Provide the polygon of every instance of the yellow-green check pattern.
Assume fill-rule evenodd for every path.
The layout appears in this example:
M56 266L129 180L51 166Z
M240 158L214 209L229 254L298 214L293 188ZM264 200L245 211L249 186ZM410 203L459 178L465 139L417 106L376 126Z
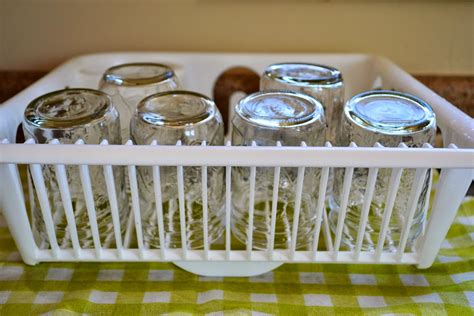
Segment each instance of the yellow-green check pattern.
M474 235L474 198L463 203L444 243L435 263L429 270L419 270L412 266L301 264L286 264L271 272L257 277L247 278L204 278L186 272L169 263L45 263L33 267L23 264L2 218L0 224L0 315L44 314L64 315L79 314L123 314L127 315L172 313L208 314L212 315L231 314L250 314L254 315L277 314L289 315L310 314L383 314L387 313L425 315L474 315L474 295L473 243Z

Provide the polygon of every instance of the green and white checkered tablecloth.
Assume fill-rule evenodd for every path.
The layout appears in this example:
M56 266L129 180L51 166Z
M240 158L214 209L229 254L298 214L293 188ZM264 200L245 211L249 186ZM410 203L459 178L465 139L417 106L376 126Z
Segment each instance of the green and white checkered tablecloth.
M200 277L181 270L170 263L43 263L33 267L23 264L2 217L0 225L0 315L52 314L57 315L96 314L107 315L112 313L129 315L144 314L250 314L254 315L275 314L291 315L308 314L373 314L474 315L474 248L474 198L464 202L434 265L426 270L419 270L412 266L304 264L286 264L271 272L257 277L245 278L212 278Z

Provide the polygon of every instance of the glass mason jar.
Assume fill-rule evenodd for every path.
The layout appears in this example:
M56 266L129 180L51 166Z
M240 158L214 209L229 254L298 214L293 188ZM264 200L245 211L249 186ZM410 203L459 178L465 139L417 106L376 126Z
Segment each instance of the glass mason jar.
M151 95L140 102L131 122L131 135L135 144L148 145L154 140L160 145L176 145L179 140L184 145L200 145L205 141L208 146L224 145L223 120L214 102L206 96L192 92L175 90ZM202 174L201 167L183 167L184 183L187 249L198 249L203 248L203 219L202 184L201 179ZM161 189L164 226L165 245L169 248L178 248L182 247L181 238L177 176L177 167L162 166L160 170ZM160 244L153 179L152 166L138 167L138 184L140 192L140 209L145 245L150 248L159 248ZM220 237L224 229L223 223L224 209L224 169L220 167L207 167L208 184L208 226L209 242L212 243Z
M139 102L147 96L157 93L172 90L179 89L180 85L173 69L165 65L156 63L128 63L115 66L107 69L103 75L99 84L99 89L104 92L110 95L120 114L121 132L122 141L125 142L130 138L130 121Z
M433 144L436 133L436 125L435 114L429 105L423 101L413 96L398 92L390 91L368 91L355 96L347 102L344 112L341 137L342 145L347 146L351 141L362 147L372 147L377 142L386 147L396 147L402 142L409 147L420 147L425 143ZM368 168L355 168L352 183L342 237L342 241L350 250L354 247L357 237L368 173ZM373 198L369 212L368 222L361 250L371 251L375 249L381 227L388 187L392 169L381 168L378 173ZM384 246L384 250L395 251L400 241L400 236L408 211L408 201L415 175L415 169L405 169L402 174L400 184L389 225L389 230ZM418 200L413 223L410 229L407 246L410 247L421 232L425 218L425 205L432 172L429 170L424 181L423 190ZM333 194L330 199L330 206L331 210L329 219L332 231L336 231L344 173L344 169L338 167L335 172L335 181Z
M52 92L37 98L28 105L24 113L23 128L26 138L32 138L39 144L49 143L52 139L58 139L61 144L72 144L81 138L87 144L99 144L103 139L107 139L110 144L121 144L119 115L112 103L110 97L100 91L88 89L67 89ZM115 247L115 238L109 201L102 167L90 165L89 169L101 243L102 247L109 248ZM94 248L93 240L78 166L68 165L66 169L72 204L80 243L83 248ZM56 231L58 245L63 248L72 246L67 227L68 226L56 176L53 165L43 165L42 169ZM122 234L125 230L125 222L128 218L127 197L124 188L124 168L117 166L113 168ZM48 247L49 241L37 196L35 193L31 208L33 232L40 247Z
M299 93L288 91L265 91L252 94L242 99L236 106L233 121L232 139L233 145L251 146L253 141L259 146L276 146L279 140L283 146L300 146L303 141L308 146L323 146L325 137L326 127L323 108L319 101L309 96ZM268 167L257 167L255 188L253 230L253 248L263 250L268 248L271 234L271 215L274 175L274 168ZM290 248L291 242L291 233L296 195L297 168L291 167L282 167L280 171L278 201L274 245L274 249ZM232 218L232 230L235 237L246 245L249 217L250 177L250 167L234 167L232 174L233 207ZM303 248L310 245L314 230L318 187L320 174L319 169L313 168L306 168L305 170L296 247Z
M279 63L268 66L261 77L260 86L260 90L288 90L305 93L317 99L323 106L326 119L328 125L326 139L336 145L344 104L344 85L341 73L338 69L329 66L306 63Z

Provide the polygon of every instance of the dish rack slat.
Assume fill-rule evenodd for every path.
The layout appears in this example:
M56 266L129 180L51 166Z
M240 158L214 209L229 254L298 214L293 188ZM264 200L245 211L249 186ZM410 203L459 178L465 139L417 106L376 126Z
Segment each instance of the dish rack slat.
M314 233L313 237L312 252L312 259L316 260L318 251L318 247L321 229L321 226L324 225L323 227L324 239L327 251L333 251L333 245L332 238L330 232L328 221L327 213L325 209L325 204L327 188L329 180L329 173L330 169L327 167L323 167L321 172L321 176L320 180L316 213L316 224ZM328 141L325 145L327 147L332 147Z
M99 237L99 231L98 227L95 207L94 203L93 194L90 176L89 169L87 165L80 165L79 168L82 188L83 188L85 199L88 216L92 234L94 245L95 250L96 248L96 255L99 259L101 256L101 252L102 248Z
M231 170L232 172L231 166L226 166L225 171L225 179L226 183L225 188L225 245L226 259L230 261L231 253L231 174ZM231 143L228 141L226 144L227 148L231 146Z
M415 264L420 268L427 268L432 264L467 189L473 178L474 161L473 138L474 124L451 105L430 91L386 59L362 55L268 55L174 54L153 53L149 54L112 54L85 56L69 62L0 107L0 139L4 138L0 145L1 208L24 261L29 264L50 261L170 261L189 271L204 275L254 275L268 271L286 262L401 264ZM179 143L174 146L162 146L154 142L149 145L111 145L104 141L98 145L85 144L80 140L73 145L57 144L35 144L31 139L22 144L12 144L13 135L27 100L62 85L94 87L102 70L111 65L106 62L120 63L130 61L160 61L182 66L185 85L199 92L209 94L210 86L198 86L202 82L211 82L219 72L237 61L260 72L264 66L274 62L288 59L330 64L342 69L350 95L371 88L374 82L382 81L384 88L391 88L415 94L432 104L446 143L457 141L463 149L451 144L445 148L407 148L402 144L397 148L386 148L378 144L370 148L362 148L353 143L348 147L332 147L329 142L322 147L287 147L231 146L230 141L224 146L184 146ZM274 168L272 214L275 215L280 171L287 166L297 168L296 187L296 219L301 205L305 169L320 168L320 174L313 244L306 250L296 250L296 239L299 221L290 222L292 241L288 249L257 250L252 248L257 167ZM167 249L165 243L160 170L168 166L176 167L181 232L181 240L186 241L184 198L185 194L183 169L190 166L197 167L203 184L208 184L207 169L213 167L223 167L225 180L224 227L221 249L216 251L209 239L209 227L203 224L204 246L202 250L187 249L185 241L180 249ZM368 168L368 177L355 249L351 252L341 249L345 212L338 213L335 235L330 232L325 205L328 195L330 173L333 168L345 168L341 199L341 209L346 210L354 171L358 168ZM235 167L248 167L250 171L249 225L245 233L250 241L241 249L234 249L231 240L232 185L231 177ZM136 167L151 165L160 249L147 249L142 236L141 217ZM416 170L408 205L409 215L401 234L401 241L396 252L387 252L383 247L402 173L406 169ZM101 246L89 166L100 166L104 177L112 215L113 232L117 246L112 249ZM373 252L362 250L362 239L365 232L377 174L383 168L391 169L389 184L379 236ZM412 251L404 248L426 173L433 168L441 169L432 208L421 235ZM70 165L77 165L93 241L92 249L81 248L75 227L70 194L65 168ZM57 242L42 170L44 164L52 166L59 180L59 192L66 211L71 247L63 248ZM28 165L37 193L51 248L46 250L36 244L31 227L18 165ZM128 172L131 206L125 232L122 236L119 208L113 170L116 166L123 166ZM200 193L203 201L203 219L209 219L208 186L204 185ZM200 80L191 80L197 74L187 73L194 67L198 69L211 68ZM131 239L138 233L137 247L130 248ZM271 236L275 235L274 215L271 224ZM324 239L325 247L321 247L320 238ZM198 62L190 62L194 57Z
M393 209L401 178L403 169L401 168L394 168L391 173L391 177L389 181L389 184L384 213L381 225L381 228L375 252L376 258L380 259L382 252L384 244L389 227L389 222Z
M376 182L378 173L378 168L369 168L366 187L364 195L364 199L362 209L360 221L354 252L355 252L354 257L356 261L359 258L363 243L363 237L365 233L369 215L369 210L375 189ZM389 190L388 194L392 193Z

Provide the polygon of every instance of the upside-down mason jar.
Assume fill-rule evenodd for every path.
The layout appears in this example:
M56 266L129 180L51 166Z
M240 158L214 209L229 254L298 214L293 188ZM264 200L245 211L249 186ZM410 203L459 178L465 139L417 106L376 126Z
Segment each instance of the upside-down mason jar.
M139 102L147 96L157 93L166 91L179 89L180 85L178 80L173 70L169 66L156 63L128 63L115 66L107 69L103 75L99 84L99 89L104 92L110 95L120 114L121 130L122 141L125 142L130 138L129 126L130 128L130 120Z
M327 124L328 125L326 139L335 144L339 130L344 104L344 85L342 76L340 71L336 68L324 65L305 63L281 63L273 64L267 67L261 77L260 86L260 90L288 90L305 93L317 99L323 106Z
M62 144L72 144L81 139L87 144L98 144L105 139L111 144L121 144L119 115L109 96L100 91L88 89L67 89L52 92L37 98L28 105L24 113L23 128L26 137L34 139L37 143L44 144L56 139ZM106 248L114 247L116 243L112 221L111 208L107 192L103 170L102 166L89 166L89 170L101 245ZM80 178L79 166L67 165L66 169L71 199L80 245L84 248L94 248L92 234L83 190ZM44 179L58 242L60 248L71 247L71 238L68 231L68 225L56 175L54 165L44 164L42 168ZM127 198L124 188L124 171L122 166L114 166L113 170L122 234L125 230L125 223L128 217L128 205ZM35 238L41 248L49 247L50 243L46 230L37 195L35 189L33 188L32 225Z
M150 145L154 140L159 145L176 145L179 140L183 146L200 145L205 141L207 146L223 145L224 141L223 123L222 118L214 102L206 96L192 92L175 90L151 95L140 102L131 122L131 132L134 143L141 145ZM168 166L160 167L162 204L158 206L155 197L152 167L144 166L138 168L138 184L140 192L140 207L145 246L149 248L160 248L160 243L157 207L161 208L164 220L164 246L170 248L178 248L182 247L181 238L177 168ZM224 169L220 167L207 167L207 183L202 183L202 171L200 167L184 167L184 194L186 229L186 245L188 249L203 249L203 213L202 186L207 185L208 191L208 239L210 244L220 237L224 229L223 223L224 207Z
M436 133L436 121L434 112L428 104L416 97L403 93L391 91L369 91L354 96L347 103L344 110L341 139L344 146L348 146L350 142L354 142L361 147L372 147L377 142L386 147L397 147L401 142L410 147L422 147L424 143L433 144ZM355 168L352 183L343 230L342 241L349 249L353 248L357 238L368 174L368 168ZM373 198L370 206L367 226L362 245L363 250L371 251L375 248L381 228L388 188L392 169L383 168L378 171ZM408 214L408 201L415 176L415 169L405 169L402 174L398 191L389 225L389 229L384 246L384 250L395 251L400 241L400 236ZM426 217L425 208L431 176L431 169L424 180L423 188L418 199L412 226L410 228L407 246L409 248L420 234ZM343 184L344 168L337 168L335 172L335 179L334 190L330 200L330 223L332 230L336 230L338 216L340 212L340 197Z
M254 93L242 99L236 106L233 121L232 139L233 145L251 146L254 141L256 146L276 146L278 141L284 146L301 146L303 141L307 146L323 146L325 137L326 127L323 108L319 101L311 97L300 93L289 91L271 91ZM269 248L271 235L271 217L274 176L274 168L266 167L257 167L255 180L254 211L252 236L253 240L253 248L263 250ZM280 172L274 241L274 248L279 249L290 248L295 208L296 196L296 185L298 168L290 167L282 167ZM307 247L311 242L315 225L317 196L320 173L318 168L305 168L296 246L299 249ZM248 240L247 235L249 222L250 176L250 167L234 167L232 174L233 207L232 216L232 232L239 241L246 244Z

